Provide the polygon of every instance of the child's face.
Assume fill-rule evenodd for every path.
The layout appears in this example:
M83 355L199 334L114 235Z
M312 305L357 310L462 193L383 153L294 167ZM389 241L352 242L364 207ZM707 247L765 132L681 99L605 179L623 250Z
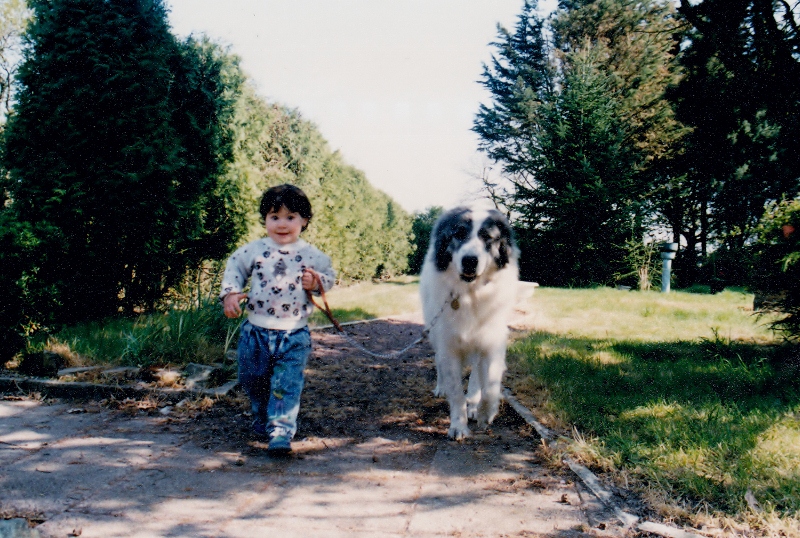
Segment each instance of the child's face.
M297 241L303 228L307 225L308 219L301 217L299 213L295 212L290 212L284 205L277 211L271 211L266 215L265 223L268 237L280 245L285 245L293 243Z

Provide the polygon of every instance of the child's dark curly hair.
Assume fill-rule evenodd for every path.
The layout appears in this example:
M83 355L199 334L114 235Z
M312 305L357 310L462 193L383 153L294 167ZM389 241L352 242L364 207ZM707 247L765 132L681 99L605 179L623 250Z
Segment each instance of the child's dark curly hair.
M290 212L295 212L310 222L313 214L310 202L307 196L302 190L295 186L290 184L284 184L267 189L263 194L259 210L263 221L269 212L275 212L279 211L281 207L285 207ZM305 230L308 224L301 229Z

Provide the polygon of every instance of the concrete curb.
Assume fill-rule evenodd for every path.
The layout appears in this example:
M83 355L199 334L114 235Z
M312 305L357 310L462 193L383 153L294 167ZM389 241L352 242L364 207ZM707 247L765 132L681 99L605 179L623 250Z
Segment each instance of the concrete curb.
M625 528L635 528L643 532L647 532L670 538L707 538L707 537L663 524L646 521L641 522L637 516L624 511L613 502L611 493L603 487L596 475L587 468L568 457L564 457L563 461L581 480L592 493L604 504L613 511L616 517L621 521ZM506 402L530 425L534 428L543 440L549 444L555 443L557 437L555 433L540 423L532 412L518 401L508 389L504 387L503 396Z
M212 397L220 397L229 393L239 382L231 381L218 387L206 389L174 389L159 387L142 387L62 381L47 379L0 376L0 392L44 392L50 396L60 398L113 398L117 399L155 397L168 401L175 402L185 399L205 396Z

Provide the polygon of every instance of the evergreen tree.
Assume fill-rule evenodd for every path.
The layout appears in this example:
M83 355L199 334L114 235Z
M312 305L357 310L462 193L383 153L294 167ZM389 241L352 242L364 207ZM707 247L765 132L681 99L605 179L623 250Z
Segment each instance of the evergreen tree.
M205 258L220 255L235 233L225 221L216 198L221 167L231 158L230 133L221 128L231 112L233 80L221 81L222 64L211 48L196 42L179 43L170 33L162 0L31 0L36 17L26 36L27 46L19 74L18 104L8 122L3 159L10 176L9 187L15 219L30 229L40 232L24 279L29 290L46 290L37 309L57 322L73 322L150 308L187 268Z
M680 80L680 68L675 59L679 23L672 1L654 0L643 2L636 0L562 0L552 25L556 48L562 54L567 54L591 44L598 55L598 61L610 75L609 81L620 103L620 113L628 125L629 135L644 158L642 170L661 170L662 164L672 160L681 147L680 142L688 130L676 120L672 104L666 99L666 91Z
M539 167L536 173L536 188L517 191L518 202L531 225L525 232L534 254L523 263L523 269L537 275L537 279L555 285L608 284L621 269L622 258L620 248L630 237L641 237L643 216L641 208L645 188L637 181L636 167L641 155L628 141L628 126L620 118L621 101L615 91L612 76L601 67L598 52L589 44L568 55L561 90L550 104L542 110Z
M681 59L687 75L671 96L677 104L680 119L693 128L680 169L687 177L687 183L696 194L699 214L696 221L702 253L706 254L711 241L721 243L723 249L741 250L752 238L757 224L769 202L797 195L800 181L800 155L795 148L800 132L800 43L798 33L799 14L787 2L746 0L705 0L701 2L682 2L679 10L690 25Z
M425 256L427 252L433 227L436 221L443 212L443 208L439 206L428 207L424 212L419 212L415 213L412 223L412 250L408 258L408 265L410 274L420 274Z
M689 129L676 119L673 103L668 100L668 91L681 80L682 72L675 57L681 37L682 21L676 12L672 1L652 0L641 2L634 0L562 0L553 24L556 48L561 55L579 49L588 42L603 52L598 59L611 76L610 81L620 103L619 113L627 125L628 136L642 156L636 165L637 183L642 184L646 202L642 210L650 227L670 227L675 243L686 233L685 217L697 210L690 197L696 193L686 189L686 179L678 164ZM676 273L681 274L685 266L683 253L675 265Z
M386 195L371 186L362 172L346 164L339 152L331 152L327 143L313 124L303 119L299 112L280 105L266 103L247 85L238 104L234 129L236 133L235 158L227 170L228 182L238 185L238 197L232 208L248 226L247 240L263 235L265 225L258 219L257 207L261 194L266 188L283 183L292 183L303 189L311 199L315 215L303 237L331 255L340 278L347 280L359 280L402 273L406 268L409 248L410 217Z
M678 72L670 65L674 43L671 30L673 12L666 3L619 0L562 1L549 29L535 13L536 3L526 2L513 35L501 29L497 56L484 71L483 84L492 94L492 104L480 108L474 128L481 138L480 148L501 164L510 188L499 196L511 211L523 250L522 275L551 284L609 283L624 258L622 246L633 237L641 236L648 211L646 203L656 190L655 179L667 177L684 129L675 120L670 104L665 98L665 89L677 80ZM544 33L552 31L555 48L549 49Z
M12 89L17 67L17 57L20 51L21 37L30 16L25 0L0 0L0 122L3 122L9 109L13 92Z
M537 158L536 135L538 129L536 111L553 93L552 69L550 65L549 50L544 33L544 21L536 14L537 0L525 0L513 34L503 27L498 25L498 41L491 43L497 50L497 54L492 56L491 65L484 65L481 84L493 95L491 105L480 104L472 130L480 136L479 148L496 162L502 163L503 170L514 183L525 184L530 181L531 163Z

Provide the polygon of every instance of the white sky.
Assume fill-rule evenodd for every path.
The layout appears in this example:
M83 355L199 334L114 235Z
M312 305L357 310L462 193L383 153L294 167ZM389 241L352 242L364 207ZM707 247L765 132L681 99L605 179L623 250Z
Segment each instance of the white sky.
M470 130L479 102L488 100L488 94L479 83L483 62L489 62L498 22L511 30L523 5L523 0L225 0L166 0L171 9L170 22L176 34L203 33L241 57L243 70L254 80L262 98L296 108L319 128L334 150L340 150L346 162L364 171L370 182L412 212L434 205L451 206L474 197L480 184L474 178L486 163L477 150L477 138ZM556 0L540 0L540 7L552 7Z

